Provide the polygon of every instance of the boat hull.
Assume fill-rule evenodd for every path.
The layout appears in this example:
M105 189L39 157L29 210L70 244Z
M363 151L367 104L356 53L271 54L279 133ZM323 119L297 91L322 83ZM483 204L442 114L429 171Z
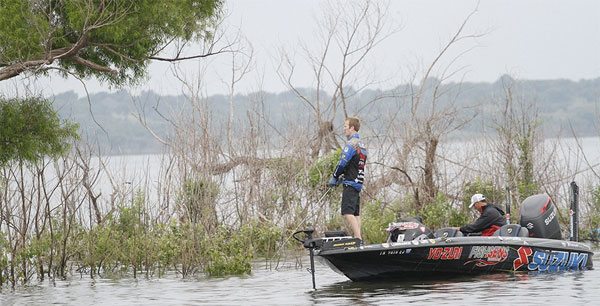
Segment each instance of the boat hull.
M460 237L416 240L405 242L377 244L362 246L341 241L337 245L342 247L325 246L316 253L321 260L333 269L354 281L361 281L374 279L483 274L502 272L542 271L554 272L569 270L584 270L593 268L593 254L590 247L582 243L558 240L520 237L507 237L493 236L491 237Z

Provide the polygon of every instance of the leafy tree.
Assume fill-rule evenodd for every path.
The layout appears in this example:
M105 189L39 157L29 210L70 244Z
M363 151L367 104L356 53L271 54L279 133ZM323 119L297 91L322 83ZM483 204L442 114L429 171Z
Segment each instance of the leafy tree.
M24 99L6 99L0 98L0 166L4 165L13 160L20 160L34 162L46 156L57 157L69 150L71 141L78 138L77 131L79 125L69 122L61 121L49 101L41 98L32 97Z
M187 43L191 41L212 41L211 29L222 5L222 0L178 0L166 1L144 0L50 0L46 1L30 0L0 0L0 75L0 81L14 77L26 72L37 73L45 73L50 69L58 69L63 75L71 74L86 78L93 76L117 86L138 80L145 74L147 66L151 60L174 61L207 56L222 52L210 47L200 54L185 57L182 52ZM176 52L173 58L158 57L163 50Z

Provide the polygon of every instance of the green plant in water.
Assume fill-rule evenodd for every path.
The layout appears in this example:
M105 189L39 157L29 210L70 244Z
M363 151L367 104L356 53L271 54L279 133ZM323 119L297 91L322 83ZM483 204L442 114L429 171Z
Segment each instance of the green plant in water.
M101 271L109 272L113 272L112 269L118 265L119 250L122 250L121 239L120 233L112 226L114 222L110 217L105 219L105 223L97 225L88 231L84 233L80 239L82 245L81 248L80 258L82 266L90 267L92 275L101 273Z
M210 276L242 275L251 273L251 262L253 258L252 249L250 238L243 235L239 231L228 229L220 226L211 238L206 238L202 252L207 262L205 268L205 272Z
M8 277L9 259L9 253L8 255L9 248L9 244L6 238L6 234L2 231L0 231L0 287L4 285L6 282Z
M216 207L216 200L220 190L217 184L206 178L199 178L195 179L189 179L184 182L182 193L180 199L180 203L182 204L183 214L187 220L194 224L203 224L208 231L217 226Z
M596 230L600 228L600 186L596 186L591 192L591 202L588 208L589 210L587 216L587 226L583 227L579 226L582 228L581 232L579 236L582 238L586 238L588 237L594 240L600 240L600 233Z
M537 193L539 189L539 187L535 180L533 172L534 168L533 162L534 146L534 133L536 124L534 124L525 131L525 135L520 136L517 141L517 148L519 153L518 160L519 172L517 176L517 188L522 200Z
M242 235L248 237L255 255L264 258L269 259L273 258L278 254L279 250L278 246L282 239L283 234L281 228L269 222L254 221L249 224L244 225L240 231Z

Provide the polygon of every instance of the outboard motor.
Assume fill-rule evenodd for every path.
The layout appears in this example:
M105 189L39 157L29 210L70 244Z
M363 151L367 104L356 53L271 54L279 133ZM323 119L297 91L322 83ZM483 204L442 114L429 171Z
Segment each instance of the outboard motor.
M410 218L396 222L390 223L386 231L389 233L387 242L395 242L410 241L416 239L424 239L433 238L433 234L431 230L424 225L419 219L414 218Z
M530 237L554 239L562 239L559 221L558 222L557 210L550 197L546 194L539 194L528 197L524 200L520 209L520 225L528 229Z

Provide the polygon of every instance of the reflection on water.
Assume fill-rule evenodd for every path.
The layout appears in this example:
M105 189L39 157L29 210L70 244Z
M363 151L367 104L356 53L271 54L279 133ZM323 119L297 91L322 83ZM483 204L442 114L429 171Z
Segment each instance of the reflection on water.
M565 272L553 274L543 273L513 273L486 275L474 277L458 277L447 280L439 280L431 279L422 281L412 280L407 281L356 283L346 281L334 283L323 286L318 290L310 293L311 299L314 303L322 302L334 304L379 305L406 303L426 304L473 305L487 304L530 303L534 304L571 302L582 303L600 298L600 285L592 283L600 281L600 270L589 271Z
M315 305L389 305L401 303L413 303L419 305L434 305L541 304L595 304L600 298L600 270L554 273L516 273L498 274L469 277L462 276L449 279L412 279L371 282L352 282L330 270L327 266L317 263L316 270L317 290L312 290L311 276L304 268L296 268L295 263L281 264L277 270L264 269L264 263L257 263L253 275L242 277L229 277L225 278L184 280L171 276L159 279L91 279L78 276L66 281L45 282L12 291L4 289L0 295L0 305L147 305ZM600 259L596 254L594 262L599 263Z

